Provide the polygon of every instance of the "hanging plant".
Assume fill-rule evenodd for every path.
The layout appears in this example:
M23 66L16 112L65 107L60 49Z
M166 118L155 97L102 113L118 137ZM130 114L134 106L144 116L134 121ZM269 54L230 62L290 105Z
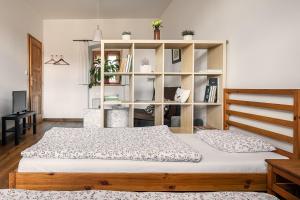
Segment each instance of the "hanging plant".
M101 82L101 59L99 58L94 60L93 65L90 70L90 81L89 88L91 88L94 86L99 86ZM118 72L119 70L119 60L115 59L117 60L105 60L104 68L104 72ZM111 77L115 75L108 75L104 77L106 78L104 79L108 79Z

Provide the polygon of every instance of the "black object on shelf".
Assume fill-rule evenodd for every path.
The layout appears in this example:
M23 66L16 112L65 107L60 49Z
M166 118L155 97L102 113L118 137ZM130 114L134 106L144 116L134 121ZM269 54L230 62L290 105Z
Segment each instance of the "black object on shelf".
M26 134L26 130L31 128L32 126L33 128L33 134L36 134L36 113L33 111L27 111L21 114L12 114L5 116L2 117L2 145L4 145L7 143L7 139L6 137L8 132L14 132L15 140L15 145L18 145L19 143L19 137L21 132L24 134ZM7 129L6 125L6 121L8 121L11 120L15 122L15 126L13 128ZM32 123L26 123L26 118L29 118L27 117L32 117ZM22 119L22 124L21 122Z

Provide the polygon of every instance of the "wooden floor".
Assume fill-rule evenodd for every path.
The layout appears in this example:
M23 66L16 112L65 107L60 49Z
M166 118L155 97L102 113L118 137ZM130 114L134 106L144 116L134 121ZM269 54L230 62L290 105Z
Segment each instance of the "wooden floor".
M17 168L20 158L20 154L23 150L39 141L46 131L53 127L82 127L82 123L80 122L43 122L37 126L37 134L35 135L32 134L32 129L28 131L27 132L25 136L24 134L20 140L20 144L16 146L15 147L13 137L9 137L7 145L4 146L0 145L0 187L1 189L6 188L8 188L8 173Z

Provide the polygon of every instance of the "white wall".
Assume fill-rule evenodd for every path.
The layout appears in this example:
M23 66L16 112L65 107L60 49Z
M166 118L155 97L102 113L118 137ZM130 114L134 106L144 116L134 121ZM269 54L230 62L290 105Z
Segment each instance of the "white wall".
M299 46L300 42L300 1L298 0L226 0L190 0L186 1L178 0L173 0L162 16L164 26L162 30L162 37L165 39L181 39L181 30L188 29L195 30L196 34L195 39L221 39L229 41L228 48L228 64L227 87L246 88L300 88L300 80L299 76L300 70L300 50Z
M0 116L11 113L12 109L12 90L28 90L27 79L25 72L28 68L28 55L27 34L29 33L38 39L42 41L42 20L26 2L22 0L0 0Z
M81 118L84 110L87 108L88 99L87 94L87 86L79 85L78 78L80 71L76 62L77 61L74 46L73 39L92 39L97 24L99 24L103 32L103 39L119 39L122 31L127 30L131 31L134 39L151 39L153 35L151 24L152 19L110 19L96 20L90 19L92 20L44 20L44 58L45 60L49 59L51 54L62 54L71 65L69 66L62 66L44 65L44 118Z
M300 48L298 47L300 43L300 0L288 0L284 1L280 0L191 0L187 1L173 0L162 16L164 25L162 37L166 39L181 39L181 30L188 29L196 30L195 39L222 40L228 40L227 71L227 87L232 88L300 88ZM280 133L291 136L291 130L287 130L277 126L271 126L268 124L251 121L239 118L233 120ZM293 116L282 112L278 113L265 110L259 113L256 109L238 108L238 110L275 117L292 120ZM270 102L283 100L279 97L272 97L266 96L264 99ZM289 150L291 146L286 144L279 144L272 141L277 146ZM248 100L257 100L257 96L247 96Z

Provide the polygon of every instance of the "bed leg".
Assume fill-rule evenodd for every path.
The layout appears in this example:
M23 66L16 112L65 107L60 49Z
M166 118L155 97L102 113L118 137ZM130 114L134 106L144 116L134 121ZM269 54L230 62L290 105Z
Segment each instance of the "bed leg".
M9 189L16 189L16 172L14 171L15 172L10 172L9 175Z

